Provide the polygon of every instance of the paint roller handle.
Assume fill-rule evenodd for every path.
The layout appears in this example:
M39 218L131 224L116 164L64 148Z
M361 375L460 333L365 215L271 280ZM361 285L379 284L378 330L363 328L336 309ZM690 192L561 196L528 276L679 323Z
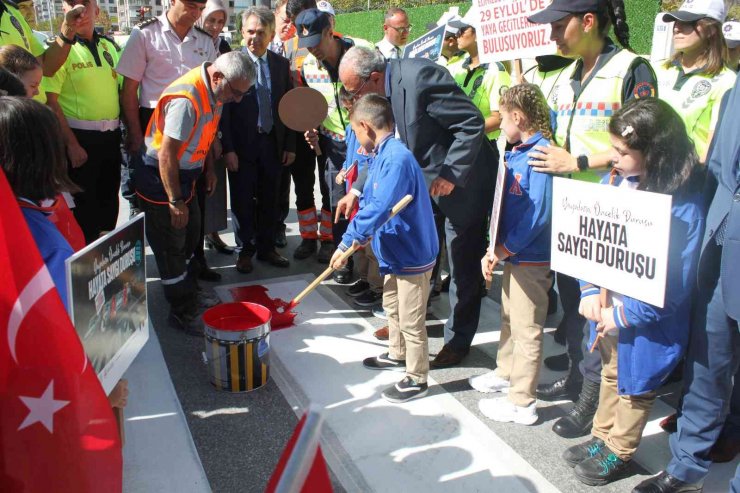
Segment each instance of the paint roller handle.
M299 303L322 282L331 275L334 270L330 265L311 283L300 293L292 300L291 305L294 306ZM413 196L409 194L405 196L392 208L388 221L399 213L413 200ZM343 261L347 259L356 251L359 246L356 242L341 255L340 260Z
M603 307L609 307L608 298L608 290L604 288L600 288L600 295L599 293L600 305ZM603 332L598 332L592 345L589 350L589 352L593 352L596 348L600 339L603 337Z

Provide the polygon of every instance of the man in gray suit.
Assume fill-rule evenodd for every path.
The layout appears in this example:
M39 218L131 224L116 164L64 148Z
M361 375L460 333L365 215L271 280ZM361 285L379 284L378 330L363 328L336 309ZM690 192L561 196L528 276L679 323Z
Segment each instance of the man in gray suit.
M445 216L446 243L449 254L451 280L449 294L451 312L445 327L445 345L432 363L433 367L441 368L458 364L467 354L478 326L483 282L478 260L485 252L486 217L491 208L497 164L493 150L485 136L483 116L454 81L446 69L425 59L386 60L379 51L355 46L345 54L338 73L345 89L355 98L368 93L382 94L390 100L396 123L396 135L411 150L424 172L435 210Z

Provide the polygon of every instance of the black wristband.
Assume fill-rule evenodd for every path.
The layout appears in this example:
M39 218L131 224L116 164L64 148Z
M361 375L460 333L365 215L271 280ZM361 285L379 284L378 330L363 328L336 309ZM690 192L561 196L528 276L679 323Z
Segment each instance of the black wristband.
M68 38L63 35L61 31L60 31L58 35L59 37L65 44L72 45L76 44L76 40L75 38L71 39Z
M584 155L581 155L577 157L577 166L579 170L579 171L583 172L588 170L589 168L589 161L588 156Z

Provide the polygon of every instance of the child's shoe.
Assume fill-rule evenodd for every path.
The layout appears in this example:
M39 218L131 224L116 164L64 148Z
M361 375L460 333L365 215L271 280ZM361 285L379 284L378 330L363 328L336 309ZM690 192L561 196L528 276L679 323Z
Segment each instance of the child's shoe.
M487 393L499 392L508 393L510 385L509 381L500 377L495 374L495 371L491 371L482 375L471 377L468 380L472 388L480 392Z
M405 365L405 360L398 360L390 358L389 353L384 353L379 356L367 358L363 361L363 366L366 368L376 370L388 370L405 371L406 363Z
M594 437L586 442L571 447L565 450L561 457L568 463L569 467L574 467L580 463L597 455L605 446L604 440Z
M403 403L413 399L422 397L426 395L428 391L428 387L427 383L417 383L411 376L406 376L403 380L388 388L381 394L384 399L392 403Z
M623 461L607 448L605 446L598 454L582 462L575 466L574 471L578 480L585 484L592 486L602 486L621 478L622 475L629 466L629 462Z
M536 401L528 406L517 406L505 396L503 397L488 399L482 399L479 403L479 407L482 413L487 417L492 420L500 422L512 422L525 425L531 425L536 423L538 419L536 408Z

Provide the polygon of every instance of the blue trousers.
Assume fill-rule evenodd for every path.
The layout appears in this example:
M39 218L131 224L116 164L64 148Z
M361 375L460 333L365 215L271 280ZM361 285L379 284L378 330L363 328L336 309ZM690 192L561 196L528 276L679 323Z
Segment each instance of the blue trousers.
M698 287L685 369L682 413L678 421L678 431L671 436L669 441L673 457L667 468L668 473L685 482L698 483L703 481L711 464L708 455L722 430L728 410L728 403L733 387L732 380L737 370L740 357L740 330L738 322L727 315L721 289L720 266L721 248L710 242L702 256L700 264ZM740 491L739 479L735 478L735 489Z

